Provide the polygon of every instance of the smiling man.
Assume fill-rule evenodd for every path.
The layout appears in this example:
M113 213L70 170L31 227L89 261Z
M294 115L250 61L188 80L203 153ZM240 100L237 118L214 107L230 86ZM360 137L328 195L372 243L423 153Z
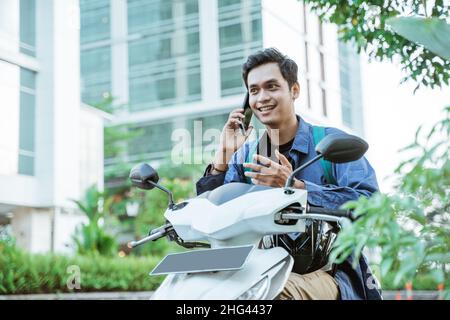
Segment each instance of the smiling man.
M316 156L314 135L316 129L295 113L294 103L300 93L300 88L297 78L298 69L297 64L274 48L269 48L249 56L242 69L243 80L249 93L249 104L255 116L265 127L265 134L257 141L246 142L252 127L243 135L239 129L244 116L243 109L236 109L232 111L222 131L220 142L213 163L207 167L204 175L197 183L197 193L199 194L231 182L242 182L273 187L283 187L292 171ZM274 236L272 244L284 247L294 257L294 266L285 288L280 295L279 299L380 299L381 295L377 287L373 285L373 277L364 256L359 259L357 269L352 268L352 256L343 263L332 268L328 265L318 268L306 267L304 258L296 253L305 241L301 234ZM353 162L331 165L331 172L326 172L320 162L316 162L298 173L295 177L294 187L308 190L308 204L315 206L333 209L350 200L355 200L360 196L369 196L378 189L375 173L365 157ZM326 127L323 134L342 132L335 128Z

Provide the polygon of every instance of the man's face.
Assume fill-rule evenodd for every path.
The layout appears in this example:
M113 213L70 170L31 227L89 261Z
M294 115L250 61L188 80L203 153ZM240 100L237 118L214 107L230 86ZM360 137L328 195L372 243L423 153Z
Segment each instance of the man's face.
M263 124L273 128L279 128L288 121L295 115L294 106L294 102L297 97L299 92L299 88L298 84L294 84L290 90L287 82L283 77L277 63L267 63L254 68L248 74L247 80L249 91L249 103L255 115Z

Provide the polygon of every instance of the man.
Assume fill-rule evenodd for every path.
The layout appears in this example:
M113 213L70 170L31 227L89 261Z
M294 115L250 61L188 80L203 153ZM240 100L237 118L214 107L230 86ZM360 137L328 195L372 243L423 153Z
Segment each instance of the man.
M254 115L266 128L263 138L257 142L245 142L252 128L243 135L239 130L243 117L243 109L237 109L232 111L223 129L218 149L213 163L208 166L203 177L197 183L197 193L200 194L229 182L244 182L274 187L283 187L291 172L315 156L312 126L295 114L294 102L299 97L300 89L297 77L298 68L295 62L273 48L269 48L250 56L243 66L243 79L249 94L249 103ZM305 274L292 272L279 299L381 299L380 293L370 280L372 276L366 262L365 257L361 257L357 269L351 267L353 255L343 263L337 266L334 272L321 269ZM326 181L323 168L320 163L316 162L296 175L294 187L308 190L308 201L310 205L334 209L339 207L349 200L356 200L360 195L369 196L378 189L375 173L365 157L357 161L332 165L332 173L335 185ZM341 132L334 128L325 128L325 134ZM296 240L294 236L289 244L294 247ZM275 158L272 154L270 149L275 149ZM249 160L249 155L254 153L254 158ZM252 152L256 143L258 148ZM262 147L267 140L267 147Z

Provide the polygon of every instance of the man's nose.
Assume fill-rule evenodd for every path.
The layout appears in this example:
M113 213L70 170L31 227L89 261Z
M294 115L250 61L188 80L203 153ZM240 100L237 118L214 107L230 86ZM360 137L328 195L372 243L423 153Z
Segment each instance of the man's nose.
M259 93L257 101L260 103L263 103L269 100L270 98L269 92L267 90L261 89Z

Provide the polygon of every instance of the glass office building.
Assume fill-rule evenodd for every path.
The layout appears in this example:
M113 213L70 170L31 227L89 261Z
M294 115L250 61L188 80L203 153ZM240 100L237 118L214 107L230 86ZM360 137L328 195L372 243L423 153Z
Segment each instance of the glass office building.
M304 82L301 108L313 116L315 111L322 122L336 114L330 110L332 103L339 111L339 124L343 124L339 96L340 92L339 75L339 55L337 41L326 36L316 16L310 14L303 3L296 0L285 0L286 7L278 7L270 1L257 0L80 0L81 28L81 95L84 103L95 104L112 95L115 105L126 105L116 112L116 124L127 124L129 130L140 130L143 134L127 144L125 158L106 159L107 166L119 161L136 162L140 159L153 160L168 158L174 145L172 133L175 129L185 128L193 133L195 121L202 120L204 132L210 128L221 129L231 110L241 105L244 89L241 73L241 67L247 56L264 47L275 46L284 52L299 52L297 58L300 68L300 76ZM284 34L271 36L272 30L294 29L297 41L291 41L284 47L277 42ZM330 47L337 49L332 54L326 50ZM343 80L349 79L342 73ZM334 64L334 69L328 66Z
M71 199L78 199L88 186L94 184L103 185L103 114L97 110L80 104L80 78L79 5L78 0L52 1L18 0L1 0L0 5L0 96L1 100L0 115L0 231L6 226L10 230L19 246L33 252L58 251L66 252L70 250L72 232L80 216Z

